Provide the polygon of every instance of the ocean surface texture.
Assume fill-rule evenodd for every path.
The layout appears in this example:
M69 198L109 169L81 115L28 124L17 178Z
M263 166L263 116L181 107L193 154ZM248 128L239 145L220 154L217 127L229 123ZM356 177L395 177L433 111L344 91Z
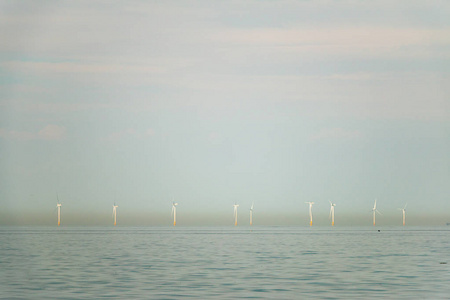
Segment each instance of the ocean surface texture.
M384 228L360 227L356 228L300 227L141 227L65 227L0 227L0 299L92 299L96 298L137 299L178 299L182 298L209 299L259 298L274 299L371 299L375 298L396 299L450 299L450 227L394 227Z

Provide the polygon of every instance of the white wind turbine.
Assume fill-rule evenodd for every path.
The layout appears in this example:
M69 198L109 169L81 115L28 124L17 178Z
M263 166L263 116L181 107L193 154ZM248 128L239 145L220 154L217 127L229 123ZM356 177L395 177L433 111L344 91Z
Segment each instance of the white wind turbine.
M381 214L376 208L376 204L377 200L375 198L375 201L374 206L372 210L373 214L373 224L375 227L376 223L376 213L377 213L381 215Z
M336 204L331 202L332 201L329 201L331 206L330 212L330 216L329 217L331 218L332 222L332 226L334 226L334 216L335 208Z
M112 212L114 220L114 226L116 226L117 213L117 209L118 207L114 202L113 208L113 212Z
M311 227L313 222L312 215L312 205L315 203L313 202L304 202L309 204L309 209L310 221L310 225Z
M250 209L250 227L252 224L252 220L253 210L254 204L253 201Z
M62 204L60 203L59 202L59 198L57 194L57 220L58 226L60 226L61 222L61 208Z
M171 213L173 216L173 225L176 226L176 206L179 204L174 202L172 204L172 213Z
M398 209L402 211L402 215L403 219L402 217L403 222L403 226L405 226L406 216L406 208L407 204L406 203L403 209L399 209L401 208Z
M237 209L239 206L239 205L235 203L233 206L234 208L234 213L233 213L235 220L235 224L234 224L236 227L237 223Z

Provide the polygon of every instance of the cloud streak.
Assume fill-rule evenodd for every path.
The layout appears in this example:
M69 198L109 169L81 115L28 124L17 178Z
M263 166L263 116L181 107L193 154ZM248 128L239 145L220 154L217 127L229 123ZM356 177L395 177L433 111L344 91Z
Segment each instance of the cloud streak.
M149 65L137 64L123 64L111 63L107 64L78 62L37 62L15 61L1 63L1 66L11 71L18 71L28 73L32 72L35 73L47 73L64 74L71 73L83 75L100 73L105 74L135 73L139 74L158 73L162 73L164 68Z
M114 132L108 135L105 140L107 141L114 142L118 142L123 139L129 137L131 137L137 139L142 139L154 136L155 134L155 130L151 128L148 129L143 132L142 131L138 131L132 128L128 128L120 131Z
M317 141L322 140L345 140L354 139L362 137L362 133L358 130L347 130L343 128L324 128L319 131L311 136L310 138Z
M14 199L23 199L23 207L33 207L24 195L37 193L53 207L54 191L65 192L84 209L110 207L104 203L119 200L121 207L159 207L158 201L173 195L193 211L224 204L227 212L234 201L256 199L268 211L289 209L305 199L322 198L327 206L330 198L354 210L353 198L364 209L372 207L374 196L386 199L409 199L410 204L431 198L437 211L448 208L448 185L450 101L450 3L446 1L292 1L150 1L80 1L67 2L0 1L0 95L0 153L3 159L0 180L7 187L0 190L0 199L9 199L11 207L20 208Z
M5 128L0 128L0 137L5 139L21 141L42 140L47 141L60 140L66 138L66 129L65 127L52 124L49 124L37 132L25 131L9 130L3 129Z
M320 55L347 56L357 54L366 57L380 56L387 57L394 57L403 56L402 47L411 46L448 45L450 42L450 29L427 29L372 27L361 28L349 27L347 28L323 27L321 28L290 28L238 29L226 30L217 35L211 36L212 39L229 47L237 46L256 47L275 47L289 52L306 53L314 54L316 56ZM449 57L448 53L440 52L441 56ZM435 53L429 47L429 55Z

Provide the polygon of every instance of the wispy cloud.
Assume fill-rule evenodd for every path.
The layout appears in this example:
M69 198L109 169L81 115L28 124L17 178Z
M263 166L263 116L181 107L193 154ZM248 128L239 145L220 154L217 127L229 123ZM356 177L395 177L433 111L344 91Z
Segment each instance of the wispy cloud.
M309 54L318 57L323 55L342 56L346 57L357 54L361 57L403 57L407 56L428 57L433 54L448 57L449 53L437 50L430 45L448 45L450 41L450 29L427 29L380 27L352 27L344 28L324 27L315 29L307 28L269 28L247 29L230 29L224 30L219 34L213 34L210 38L230 48L238 46L243 47L269 47L282 52ZM405 51L405 47L420 47L426 45L425 49L421 48L412 52Z
M343 128L324 128L314 134L310 137L313 140L345 140L359 138L363 135L362 134L359 130L347 130Z
M132 128L128 128L128 129L121 130L110 134L105 138L106 141L115 142L122 140L122 139L130 137L138 139L142 139L156 135L155 134L155 130L151 128L146 129L148 130L142 131L138 131Z
M58 140L64 138L66 132L66 128L64 127L51 124L49 124L39 131L37 135L40 139L47 140Z
M1 66L11 71L33 72L38 73L44 73L48 72L53 73L77 73L81 74L112 73L142 73L146 74L151 73L161 73L165 69L160 66L156 66L147 64L141 64L125 63L121 64L113 63L97 63L75 62L40 62L18 61L9 61L1 64Z
M45 140L49 141L54 140L60 140L66 137L66 129L65 127L52 124L49 124L37 132L26 131L8 130L0 127L0 137L6 139L16 140L20 141L41 140Z
M10 109L15 109L19 111L31 112L38 113L48 113L57 114L71 112L75 112L89 110L96 110L110 108L119 108L117 104L111 103L97 103L99 102L91 103L62 102L45 102L44 100L40 101L18 100L13 101L9 101L4 104L6 106Z
M0 129L0 137L1 137L5 139L9 139L23 141L31 140L36 138L36 134L31 132L26 131L8 130L1 128Z

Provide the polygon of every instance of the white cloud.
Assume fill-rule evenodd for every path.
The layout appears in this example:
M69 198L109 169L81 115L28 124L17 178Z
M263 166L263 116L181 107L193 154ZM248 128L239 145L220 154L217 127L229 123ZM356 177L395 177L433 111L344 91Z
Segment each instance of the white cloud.
M341 128L324 128L319 131L310 137L313 140L326 140L330 139L343 140L359 138L362 136L360 131L358 130L348 130Z
M66 128L58 125L49 124L37 132L25 131L7 130L3 128L0 128L0 137L7 139L22 141L39 140L59 140L64 138L66 134Z
M25 141L29 140L36 139L36 135L33 133L25 131L8 130L1 128L0 129L0 137L7 139L17 140L21 141Z
M161 73L164 69L161 67L145 64L123 63L124 64L112 63L106 64L108 63L63 62L64 63L56 62L36 62L14 61L11 61L0 64L5 68L9 69L11 71L19 71L29 73L29 72L40 73L51 73L62 74L67 73L90 74L102 73L105 74L135 73Z
M375 27L323 27L314 29L308 28L269 28L247 29L226 29L219 34L213 33L210 38L228 48L237 47L270 47L280 52L312 55L318 57L329 55L335 57L357 55L361 57L389 57L404 58L405 56L428 57L437 53L441 56L448 57L448 52L438 51L429 46L436 45L448 45L450 41L450 29L430 29ZM411 53L403 48L408 47L425 47Z
M41 129L37 134L40 139L47 140L58 140L64 138L66 132L66 128L64 127L50 124Z
M316 115L328 110L329 114L349 116L428 117L448 117L448 78L442 78L449 58L450 30L446 24L425 27L435 15L442 15L430 5L417 1L411 6L409 1L365 3L358 1L315 1L248 2L244 5L238 2L215 5L201 1L194 4L180 3L118 3L106 6L98 3L87 6L82 2L60 5L15 4L0 13L0 27L11 28L0 33L0 52L17 54L0 63L0 67L24 82L40 85L48 91L33 92L30 88L12 89L8 84L5 92L15 103L1 104L11 110L38 113L62 113L76 111L109 109L135 111L152 111L164 107L201 106L213 110L223 107L241 107L243 102L280 103L292 106L291 111L317 111ZM447 11L449 6L441 1L439 11ZM408 20L420 22L414 26L400 23ZM422 77L410 79L413 72L422 72ZM297 15L312 14L305 21ZM424 11L425 16L418 18L417 11ZM76 92L66 97L68 88ZM391 14L389 21L383 13Z
M149 136L154 136L155 134L155 130L151 128L149 128L148 130L147 128L146 134Z
M138 139L142 139L147 137L151 137L155 135L155 130L151 128L148 129L143 132L138 131L132 128L128 128L120 131L114 132L110 134L106 137L106 140L112 142L116 142L120 140L125 138L130 137Z

